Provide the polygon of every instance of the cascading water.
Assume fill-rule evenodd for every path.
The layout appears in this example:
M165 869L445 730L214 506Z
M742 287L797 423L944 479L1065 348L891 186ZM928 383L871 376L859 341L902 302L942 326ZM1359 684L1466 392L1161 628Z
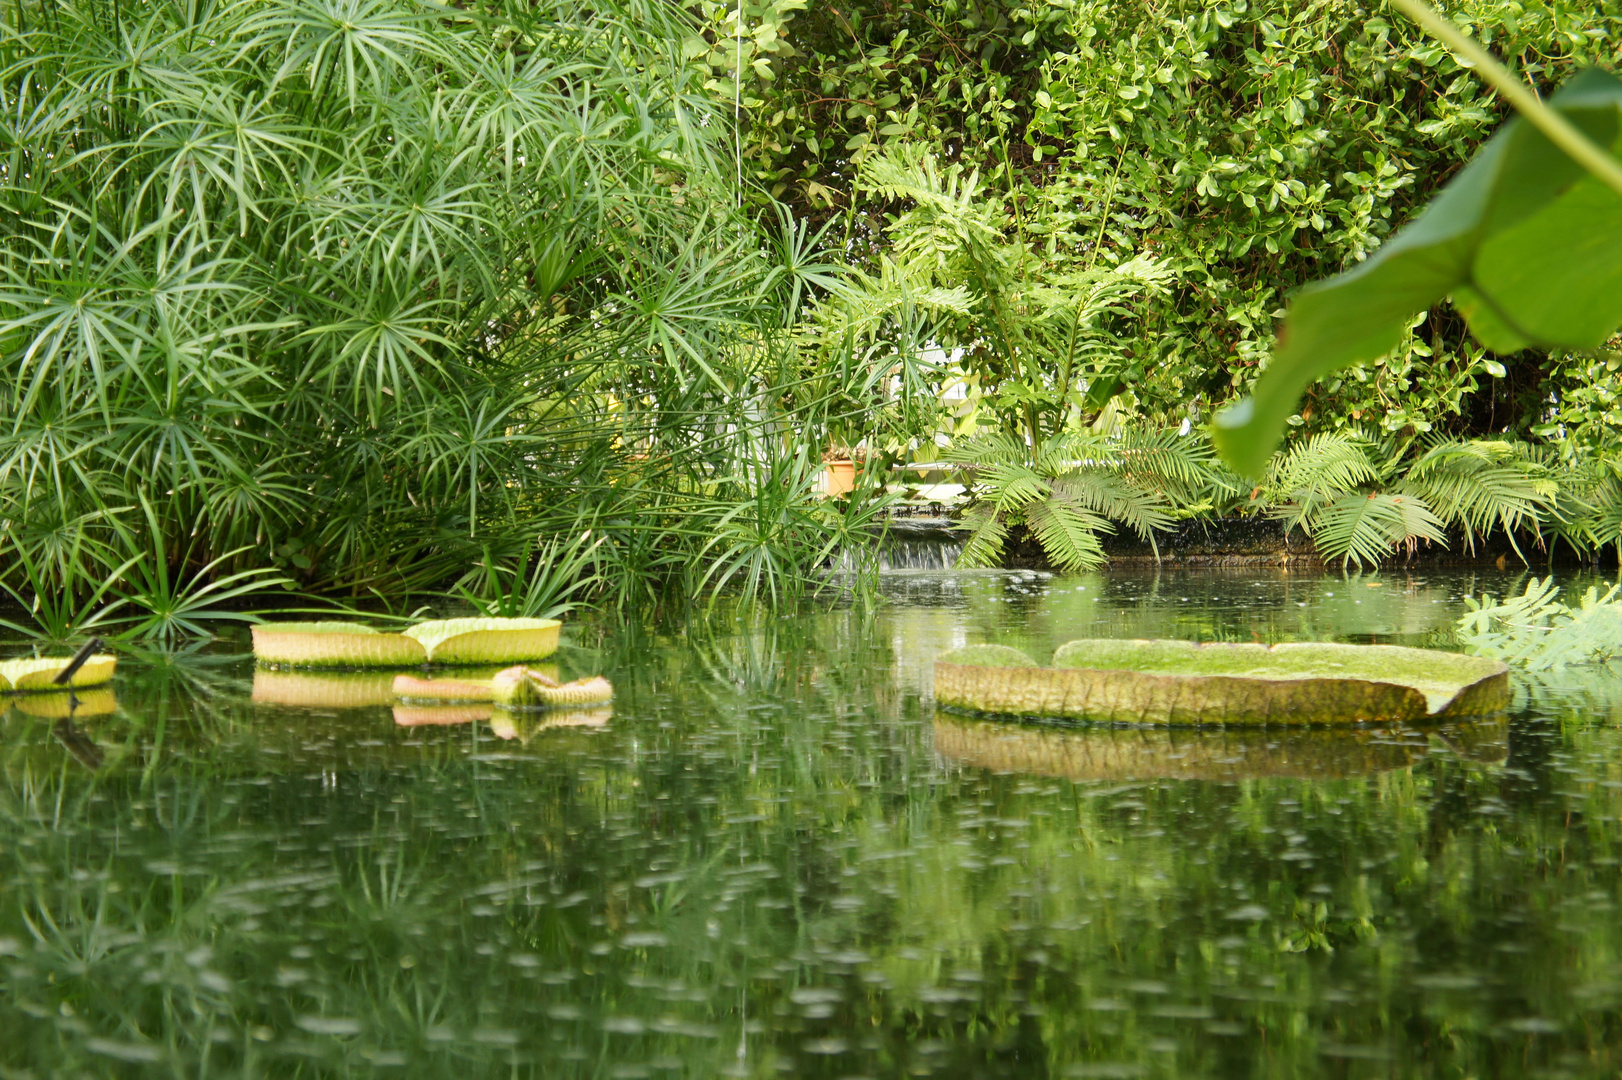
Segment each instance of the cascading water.
M954 567L963 545L950 520L943 519L902 519L891 522L882 537L874 537L873 546L864 551L841 550L833 561L831 568L836 572L852 572L870 567L875 556L879 571L946 570Z

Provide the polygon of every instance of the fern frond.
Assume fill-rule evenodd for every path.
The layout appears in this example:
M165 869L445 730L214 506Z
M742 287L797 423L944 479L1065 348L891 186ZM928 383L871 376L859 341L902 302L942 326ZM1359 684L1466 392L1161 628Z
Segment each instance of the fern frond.
M1342 432L1321 432L1293 446L1288 453L1275 458L1270 468L1269 486L1283 499L1322 505L1358 489L1362 484L1377 482L1380 474L1369 456L1369 444L1360 437Z
M961 522L971 530L958 557L956 565L962 568L981 568L994 566L1000 561L1007 533L1007 524L993 506L983 503L964 512Z
M1442 524L1423 501L1415 497L1382 493L1374 494L1350 493L1341 497L1317 513L1308 525L1319 554L1327 561L1341 560L1344 565L1376 565L1399 545L1413 546L1419 539L1446 544Z
M1051 561L1062 569L1072 573L1094 569L1107 561L1098 534L1114 532L1110 522L1088 511L1057 492L1053 497L1031 504L1026 510L1027 523Z
M1170 505L1160 493L1135 484L1114 471L1088 467L1063 476L1053 482L1053 493L1061 500L1128 526L1143 539L1152 543L1154 531L1169 529L1174 521L1169 512Z
M998 465L1026 464L1031 456L1025 442L1003 432L986 432L953 443L944 453L944 460L957 464L976 466L988 468Z
M1514 531L1524 528L1539 531L1555 512L1559 486L1552 481L1546 467L1518 453L1515 445L1505 440L1437 441L1411 466L1397 490L1422 498L1444 523L1461 527L1472 552L1475 540L1501 528L1514 547Z

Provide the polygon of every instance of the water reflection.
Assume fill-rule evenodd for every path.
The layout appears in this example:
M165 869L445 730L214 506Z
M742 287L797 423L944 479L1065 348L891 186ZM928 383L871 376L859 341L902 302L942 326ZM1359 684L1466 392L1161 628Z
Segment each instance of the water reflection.
M395 696L393 691L394 671L382 671L318 673L255 668L252 677L251 700L256 703L300 708L338 709L374 707L393 704Z
M395 705L391 711L395 724L404 727L458 725L490 720L494 707L490 705L469 704L452 704L448 705Z
M1393 726L1311 729L1086 728L1072 729L970 719L939 711L933 723L937 752L953 762L1004 772L1017 772L1082 781L1141 779L1191 779L1223 781L1277 777L1324 779L1359 776L1411 766L1428 752L1433 738L1476 761L1501 760L1507 753L1508 719L1426 730Z
M391 698L351 682L269 684L232 650L122 664L116 703L61 730L48 702L11 699L0 729L0 1076L516 1077L575 1080L651 1077L1413 1077L1615 1076L1622 1060L1622 732L1613 682L1525 689L1508 724L1398 731L1335 744L1257 733L1058 731L938 717L927 680L937 647L996 640L1042 653L1065 639L1106 634L1281 640L1293 634L1418 643L1449 619L1471 579L1432 574L1347 594L1347 579L1284 577L1260 575L909 575L905 586L882 581L878 601L783 616L740 610L666 629L573 627L561 675L605 671L619 692L611 714L465 715L462 723L400 723ZM69 742L82 736L104 756L92 773Z

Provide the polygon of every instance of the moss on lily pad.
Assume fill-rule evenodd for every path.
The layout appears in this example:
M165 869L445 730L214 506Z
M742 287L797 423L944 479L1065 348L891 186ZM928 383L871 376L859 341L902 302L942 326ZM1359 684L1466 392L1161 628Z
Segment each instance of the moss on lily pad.
M1497 661L1454 653L1394 646L1293 643L1272 646L1174 641L1082 639L1060 646L1050 667L1040 667L1024 653L1001 646L972 646L941 654L935 665L935 698L942 706L999 714L1136 724L1188 724L1313 725L1434 720L1496 713L1508 706L1508 667Z

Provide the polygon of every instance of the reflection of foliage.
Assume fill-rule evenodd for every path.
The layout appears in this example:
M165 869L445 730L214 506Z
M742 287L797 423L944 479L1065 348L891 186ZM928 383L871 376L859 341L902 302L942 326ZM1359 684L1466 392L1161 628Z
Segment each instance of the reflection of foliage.
M1585 898L1616 883L1612 830L1622 792L1596 783L1585 794L1521 746L1511 771L1433 746L1423 763L1370 778L1204 783L1080 783L942 764L921 699L892 679L897 622L856 607L801 615L742 608L663 636L637 626L608 638L600 661L628 696L614 722L598 734L541 731L522 749L478 729L395 731L384 709L328 714L248 706L223 677L207 699L176 693L175 673L133 664L123 679L124 717L86 726L103 746L129 745L96 775L68 761L40 723L12 714L0 740L0 1069L42 1075L172 1075L371 1076L392 1060L423 1076L587 1078L664 1072L649 1063L681 1062L694 1077L739 1072L760 1078L829 1056L827 1075L1223 1075L1227 1053L1259 1080L1319 1075L1326 1050L1379 1044L1423 1074L1487 1075L1502 1058L1498 1005L1560 1023L1514 1050L1530 1071L1578 1056L1612 1065L1615 989L1570 993L1622 944L1614 917ZM1196 605L1149 601L1128 577L1082 582L1130 587L1131 601L1088 606L1129 636L1155 632ZM1559 733L1562 762L1615 770L1615 732ZM1243 633L1266 607L1201 607L1215 632ZM1438 994L1428 978L1479 978L1482 992ZM1245 602L1257 581L1245 578L1227 595ZM1553 939L1576 947L1503 950Z
M1622 602L1615 599L1622 587L1614 584L1601 595L1597 586L1590 586L1575 609L1557 600L1560 591L1551 577L1540 580L1532 578L1522 595L1497 601L1488 593L1480 599L1466 598L1469 611L1459 619L1456 637L1470 652L1501 659L1532 670L1558 670L1573 664L1601 663L1622 654Z

